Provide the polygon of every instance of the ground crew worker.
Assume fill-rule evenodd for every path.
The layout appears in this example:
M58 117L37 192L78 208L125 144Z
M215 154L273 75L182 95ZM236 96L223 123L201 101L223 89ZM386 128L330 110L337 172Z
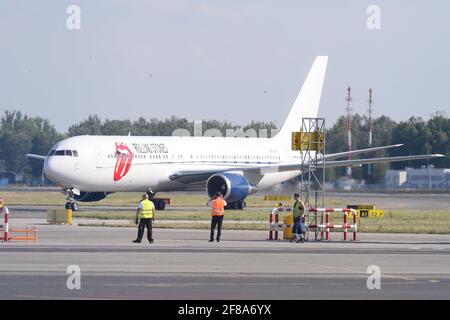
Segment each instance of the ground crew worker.
M304 241L303 219L303 217L305 209L304 203L299 199L299 194L295 192L294 197L295 202L293 208L293 212L294 224L292 229L293 237L292 236L291 242L295 241L298 243L299 241L303 243Z
M211 230L209 243L214 241L214 233L216 225L217 225L217 239L216 237L217 242L220 242L221 233L223 220L224 216L224 209L227 204L222 195L219 191L214 196L213 200L211 202L211 214L212 218L211 223Z
M150 243L154 243L154 239L152 237L152 223L155 219L155 207L152 201L148 200L148 195L149 194L145 193L142 195L142 199L139 203L138 208L136 212L136 221L135 219L136 226L139 222L138 230L138 234L137 239L132 241L132 242L136 243L140 243L142 239L146 226L147 228L147 238Z

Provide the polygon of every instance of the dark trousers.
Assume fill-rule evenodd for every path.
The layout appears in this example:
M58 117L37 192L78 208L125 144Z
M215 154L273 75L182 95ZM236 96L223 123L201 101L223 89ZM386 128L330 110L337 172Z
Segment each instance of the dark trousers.
M147 227L147 239L150 240L148 241L153 240L152 235L152 218L141 218L139 223L138 230L138 235L137 240L140 241L141 241L144 233L145 227Z
M292 229L292 233L295 234L301 235L302 234L304 230L302 230L302 217L294 217L294 224Z
M214 232L217 224L217 230L218 228L217 235L217 240L220 240L222 227L223 219L224 218L223 215L221 216L212 216L211 225L211 229L210 240L213 240L214 238Z

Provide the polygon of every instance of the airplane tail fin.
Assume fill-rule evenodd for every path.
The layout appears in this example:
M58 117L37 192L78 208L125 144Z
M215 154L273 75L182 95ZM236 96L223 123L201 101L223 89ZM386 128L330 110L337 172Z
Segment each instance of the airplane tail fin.
M302 119L308 117L314 118L317 117L326 69L328 60L328 56L317 56L301 89L284 123L280 130L273 138L276 143L280 143L284 145L291 144L292 132L299 131L301 127Z

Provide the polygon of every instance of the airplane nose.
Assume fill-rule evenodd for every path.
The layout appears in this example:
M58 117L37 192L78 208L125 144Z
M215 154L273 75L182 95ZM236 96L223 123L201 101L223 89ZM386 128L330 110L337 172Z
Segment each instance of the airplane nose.
M56 160L52 157L47 157L45 161L44 162L44 172L45 176L51 180L56 182L58 174L57 171L57 167L55 161Z

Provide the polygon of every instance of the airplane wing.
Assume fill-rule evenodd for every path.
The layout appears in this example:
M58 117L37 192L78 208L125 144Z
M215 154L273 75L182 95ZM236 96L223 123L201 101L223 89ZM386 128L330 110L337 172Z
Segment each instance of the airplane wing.
M364 153L380 151L380 150L384 150L397 147L403 146L403 144L394 144L396 145L392 145L377 147L369 148L343 152L328 154L325 155L325 160L329 160L334 159L345 157L351 155L356 155Z
M328 168L332 167L353 166L360 166L364 164L386 163L393 162L405 161L416 160L430 159L444 157L444 155L440 154L429 154L427 155L418 155L406 156L384 157L380 158L358 159L351 160L329 161L325 161L325 167Z
M27 154L24 156L31 158L42 160L45 160L46 158L46 156L39 155L33 154Z
M173 174L168 178L183 183L190 183L202 181L206 181L210 176L216 173L231 172L243 172L260 174L291 171L298 171L303 170L300 163L298 164L276 165L268 166L238 167L215 170L208 170L202 171L198 170L188 171L180 171ZM425 155L400 156L392 157L373 158L363 159L346 160L332 161L325 161L325 168L335 167L358 166L365 164L384 163L415 160L430 159L444 157L442 154L429 154ZM320 162L317 164L320 166Z

